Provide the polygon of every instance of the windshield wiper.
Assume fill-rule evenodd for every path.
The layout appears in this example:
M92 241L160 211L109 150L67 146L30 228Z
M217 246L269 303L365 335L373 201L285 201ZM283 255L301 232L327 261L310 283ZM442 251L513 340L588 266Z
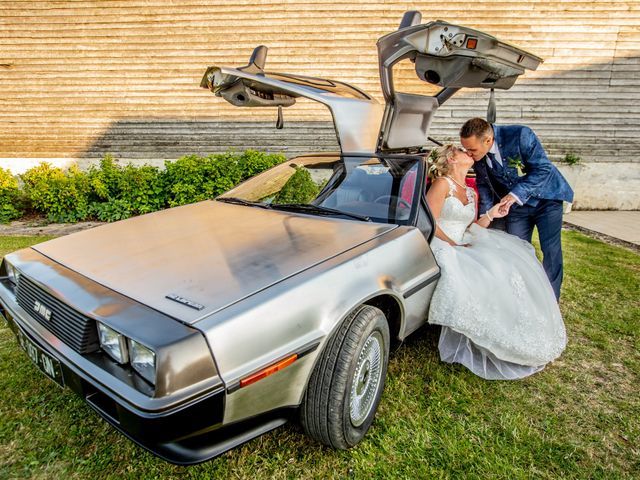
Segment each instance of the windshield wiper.
M271 205L259 202L255 202L246 200L236 197L221 197L223 198L218 197L216 200L221 202L239 205L258 207L267 209L271 208Z
M271 208L275 210L296 211L301 212L305 212L322 215L341 215L353 218L359 220L369 222L371 221L370 217L347 212L322 206L312 204L292 203L285 204L271 204Z

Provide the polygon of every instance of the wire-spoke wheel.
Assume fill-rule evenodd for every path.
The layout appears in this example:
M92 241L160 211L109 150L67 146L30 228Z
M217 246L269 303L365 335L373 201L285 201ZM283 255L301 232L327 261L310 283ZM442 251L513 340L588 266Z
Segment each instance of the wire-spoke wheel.
M330 338L313 371L300 411L301 423L308 435L324 444L337 448L345 449L356 445L364 436L372 423L384 386L388 362L390 338L388 323L381 310L365 304L349 315Z
M383 352L383 341L380 333L376 331L368 337L359 356L352 382L350 398L350 415L351 423L357 427L361 425L371 412L377 394L382 372L382 363L385 358Z

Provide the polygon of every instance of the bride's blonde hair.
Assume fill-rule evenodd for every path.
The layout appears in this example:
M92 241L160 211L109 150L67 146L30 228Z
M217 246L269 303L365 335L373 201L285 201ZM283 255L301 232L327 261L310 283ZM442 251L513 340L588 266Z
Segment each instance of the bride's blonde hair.
M431 180L434 180L439 177L447 175L449 173L450 167L449 161L453 156L457 148L457 147L452 144L448 144L437 148L432 151L429 157L429 162L428 175Z

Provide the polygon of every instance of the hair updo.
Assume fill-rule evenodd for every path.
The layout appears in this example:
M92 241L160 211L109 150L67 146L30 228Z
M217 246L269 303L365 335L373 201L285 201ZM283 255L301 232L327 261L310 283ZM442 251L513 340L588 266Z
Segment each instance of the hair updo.
M449 144L433 149L429 157L428 176L432 181L441 176L445 176L449 173L450 167L449 160L451 159L458 148L452 144Z

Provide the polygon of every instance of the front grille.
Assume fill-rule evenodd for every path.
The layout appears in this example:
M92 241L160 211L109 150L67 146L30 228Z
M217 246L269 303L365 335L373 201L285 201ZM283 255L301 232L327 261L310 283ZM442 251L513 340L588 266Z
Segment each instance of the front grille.
M77 352L83 354L97 351L99 346L95 322L91 318L84 316L44 290L24 275L20 275L18 282L16 294L18 304L42 325L54 334L66 344Z

